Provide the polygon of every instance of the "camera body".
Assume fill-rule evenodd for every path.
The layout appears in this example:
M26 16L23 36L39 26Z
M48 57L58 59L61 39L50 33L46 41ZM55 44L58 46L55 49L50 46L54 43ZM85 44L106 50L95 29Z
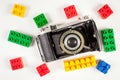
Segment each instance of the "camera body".
M95 22L91 19L87 19L89 20L77 21L72 23L60 25L57 26L57 25L47 27L45 32L37 36L36 40L37 42L39 51L43 61L48 62L64 58L70 56L74 55L79 54L90 51L100 51L101 49L100 41L98 32ZM49 29L48 31L47 29L48 27Z

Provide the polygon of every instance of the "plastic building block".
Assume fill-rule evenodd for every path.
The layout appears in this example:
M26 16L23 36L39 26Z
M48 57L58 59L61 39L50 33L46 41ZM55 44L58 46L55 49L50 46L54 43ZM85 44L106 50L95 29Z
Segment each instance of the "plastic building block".
M41 77L49 73L50 71L46 64L45 63L41 65L36 68L38 72Z
M103 42L104 48L105 51L108 52L115 51L116 50L116 46L114 37L114 33L113 29L106 29L101 31L102 35Z
M105 19L110 16L113 12L111 8L110 8L108 4L104 5L101 9L98 10L99 15L100 14L103 19Z
M65 71L69 71L78 69L85 68L89 67L96 66L96 60L94 56L92 54L91 56L87 56L82 58L80 58L69 60L64 61L64 65Z
M11 59L10 62L12 70L15 70L20 69L24 67L22 60L22 58L21 57L17 57L19 58Z
M97 70L101 71L102 73L106 74L111 67L111 65L110 65L104 61L100 60L97 66L96 65Z
M26 7L19 4L15 4L13 10L12 9L12 14L20 17L24 17L26 11Z
M64 9L66 16L68 19L78 15L78 14L74 5L70 5L72 6L69 6L65 8Z
M18 44L23 46L28 47L31 45L32 41L32 36L27 35L22 33L11 30L9 34L8 41Z
M44 14L43 13L39 15L33 18L33 19L36 24L38 28L40 28L45 25L49 23L48 22Z

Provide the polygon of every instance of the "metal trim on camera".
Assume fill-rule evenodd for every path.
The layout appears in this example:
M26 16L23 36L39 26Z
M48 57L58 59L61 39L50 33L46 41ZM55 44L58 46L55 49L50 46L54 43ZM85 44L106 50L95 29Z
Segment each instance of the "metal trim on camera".
M36 39L38 46L38 48L40 52L40 54L43 60L44 61L48 62L64 58L70 56L74 55L79 54L90 51L100 51L101 49L100 41L98 33L97 28L94 21L90 19L89 20L83 21L73 22L75 23L70 24L66 24L58 26L56 26L56 29L50 31L42 34L38 35Z

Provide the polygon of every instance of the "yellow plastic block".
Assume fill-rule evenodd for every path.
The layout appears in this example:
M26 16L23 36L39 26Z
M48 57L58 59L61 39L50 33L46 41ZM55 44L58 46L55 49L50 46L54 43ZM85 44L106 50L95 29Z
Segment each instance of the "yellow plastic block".
M92 66L96 66L97 65L96 62L92 62Z
M81 68L80 65L76 65L76 68L79 69Z
M64 65L65 71L69 71L78 69L85 68L89 67L96 66L96 61L95 56L91 55L92 56L88 56L80 58L75 59L67 60L64 61Z
M86 65L85 64L81 64L82 69L83 68L86 68Z
M80 59L80 63L83 64L85 63L85 60L84 59Z
M75 70L76 69L75 66L71 66L71 70Z
M91 61L95 61L95 57L92 56L90 57Z
M26 8L27 7L17 4L15 4L12 11L12 14L20 17L24 17L25 16Z
M70 65L73 66L75 65L74 61L70 61Z
M75 60L75 64L80 64L80 61L79 60Z
M86 66L89 67L92 65L89 63L87 63Z
M65 71L70 71L70 69L71 68L67 67L66 66Z
M87 62L90 62L90 58L85 58L86 63Z

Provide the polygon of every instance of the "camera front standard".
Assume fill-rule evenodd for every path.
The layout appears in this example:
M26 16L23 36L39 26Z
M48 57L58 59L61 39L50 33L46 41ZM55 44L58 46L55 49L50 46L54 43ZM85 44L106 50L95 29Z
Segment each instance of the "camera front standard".
M79 54L90 51L100 51L101 49L100 41L98 31L94 21L91 19L88 20L75 22L69 24L65 24L58 26L50 26L51 31L46 32L41 34L37 36L36 40L38 45L38 48L40 52L41 58L42 56L43 61L48 62L64 58L70 56L74 55Z

